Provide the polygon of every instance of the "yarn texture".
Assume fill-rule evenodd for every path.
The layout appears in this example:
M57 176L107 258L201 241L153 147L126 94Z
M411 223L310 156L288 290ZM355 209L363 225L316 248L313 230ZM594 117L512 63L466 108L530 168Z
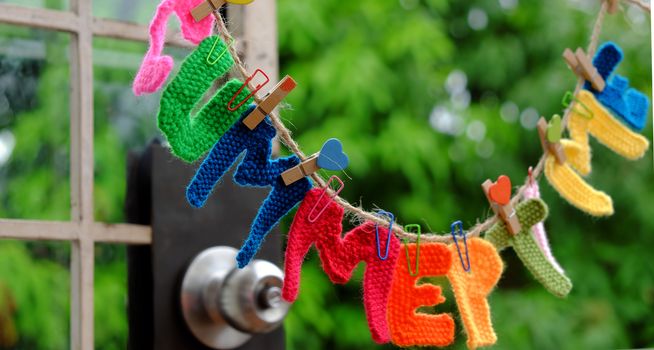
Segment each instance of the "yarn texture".
M649 141L644 137L630 130L612 116L595 98L589 91L581 90L577 97L580 101L592 111L593 117L589 119L583 116L579 112L583 109L579 106L574 107L571 112L568 127L571 139L586 149L590 150L588 133L594 137L601 143L619 155L630 160L636 160L642 158L649 146Z
M327 195L321 196L324 189L313 189L308 192L298 209L288 235L288 243L285 254L285 274L282 292L282 297L289 302L295 301L298 295L301 269L304 258L311 246L315 244L325 272L333 283L343 284L350 280L354 268L362 261L367 262L363 280L363 294L365 313L373 341L381 344L390 341L390 334L386 317L388 300L392 281L391 277L395 268L400 246L399 240L393 234L389 243L380 235L380 244L383 249L390 243L388 259L382 261L378 257L376 251L375 224L369 222L355 228L341 237L344 209ZM313 224L308 219L318 200L320 200L316 213L326 206L325 210Z
M292 156L271 160L272 146L271 140L277 133L267 118L251 131L241 122L236 122L214 146L197 171L187 189L187 201L195 207L202 207L216 184L242 153L246 153L244 158L238 166L234 175L234 181L238 184L244 186L265 187L269 186L273 188L260 208L253 222L248 236L238 253L236 258L239 269L246 266L257 253L264 238L279 221L284 216L302 200L307 192L311 189L311 184L307 177L286 186L280 176L282 172L300 163L296 156Z
M600 46L593 60L593 64L597 69L599 73L606 82L606 86L601 93L593 89L591 84L586 82L584 87L593 93L599 102L606 107L625 123L634 129L640 131L645 127L650 102L648 97L640 91L629 87L628 79L616 74L610 77L623 58L622 50L615 44L611 42L607 42Z
M447 275L452 287L463 324L468 337L467 342L468 349L473 349L494 344L497 338L492 326L490 307L486 299L499 280L503 270L503 263L494 246L490 243L480 238L473 238L467 240L468 254L471 266L470 272L466 272L458 261L457 245L451 244L449 248L452 254L453 263ZM463 253L465 248L462 242L458 242L460 248Z
M564 274L564 271L553 255L550 246L544 226L544 222L540 221L530 229L532 234L539 247L545 256L552 265L559 273ZM524 195L524 199L541 199L538 182L534 181L527 184L525 188Z
M544 254L529 231L532 226L546 219L548 212L546 204L541 199L529 199L517 205L515 210L522 227L522 230L515 235L511 235L503 222L498 222L486 232L485 239L491 243L499 250L511 245L519 258L537 280L552 294L559 297L566 297L572 287L571 281L554 267Z
M162 55L166 32L168 18L174 13L179 19L181 26L182 36L191 43L197 44L211 33L212 21L210 16L198 22L194 20L190 13L190 10L205 0L163 0L157 8L149 27L150 45L132 85L133 93L138 96L155 92L160 89L163 85L174 65L172 56Z
M417 307L437 305L444 302L441 286L430 284L416 284L421 277L429 276L433 277L447 275L452 264L452 253L446 244L431 242L420 244L420 262L419 275L414 277L408 273L406 254L399 254L398 260L396 264L388 306L388 320L391 333L392 342L396 345L404 347L415 346L445 346L451 344L454 339L454 319L448 314L433 314L417 313ZM408 244L409 260L415 264L416 252L416 244Z
M216 92L209 102L205 104L195 116L190 116L193 109L201 100L206 91L212 87L215 80L226 74L232 66L234 62L232 57L226 49L225 43L216 36L212 36L203 40L194 52L190 54L182 64L178 74L165 89L161 99L157 122L159 128L166 137L170 145L172 153L186 162L192 162L197 160L208 151L221 136L230 128L249 107L249 103L245 103L234 112L227 110L227 105L230 100L242 86L242 82L236 79L230 80ZM245 86L238 97L239 101L249 95L249 90ZM206 61L212 62L218 60L213 66ZM253 98L249 98L247 102L251 102Z
M613 205L611 197L605 193L597 190L588 184L567 164L559 164L552 154L547 156L544 167L544 172L547 179L551 185L564 199L577 208L593 216L611 216L614 212Z

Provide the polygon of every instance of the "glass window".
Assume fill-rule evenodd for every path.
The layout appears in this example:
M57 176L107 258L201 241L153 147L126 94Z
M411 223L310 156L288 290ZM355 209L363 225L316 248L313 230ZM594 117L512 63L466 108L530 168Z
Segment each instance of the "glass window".
M0 24L0 218L70 220L69 148L69 38L67 34Z

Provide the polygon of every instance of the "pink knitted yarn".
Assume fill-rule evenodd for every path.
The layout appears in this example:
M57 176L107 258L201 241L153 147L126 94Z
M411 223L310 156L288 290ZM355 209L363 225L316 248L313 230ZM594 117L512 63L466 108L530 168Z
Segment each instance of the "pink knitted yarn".
M307 193L296 214L288 235L288 244L285 255L285 276L282 295L285 300L292 302L297 299L302 261L311 245L316 244L324 270L332 282L342 284L349 280L356 265L361 261L366 262L363 284L364 305L371 334L374 341L378 343L385 343L391 340L386 317L386 309L391 286L393 273L401 242L392 234L388 259L383 261L378 258L375 234L375 224L368 222L354 229L341 238L343 209L326 195L322 197L316 213L325 205L329 205L315 223L310 223L308 219L309 214L322 193L323 189L313 189ZM386 228L379 227L381 251L386 249Z
M543 222L541 221L532 227L532 234L538 245L548 260L557 271L562 274L565 273L563 269L556 260L552 254ZM524 194L524 198L527 199L537 198L540 199L540 195L538 183L536 181L532 181L526 186Z
M133 91L136 96L152 93L161 88L173 67L173 61L172 57L166 55L162 55L163 47L165 40L167 21L170 16L175 12L181 23L181 28L183 37L194 44L198 44L203 39L210 34L212 23L212 16L208 16L199 22L195 22L189 11L193 8L205 0L163 0L157 8L149 27L150 37L150 46L144 58L140 68L133 82Z

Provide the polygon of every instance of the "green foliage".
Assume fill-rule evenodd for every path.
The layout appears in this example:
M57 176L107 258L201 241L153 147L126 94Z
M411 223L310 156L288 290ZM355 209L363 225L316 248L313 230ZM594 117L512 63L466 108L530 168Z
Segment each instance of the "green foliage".
M346 3L334 0L305 3L283 0L279 2L280 48L282 72L293 75L301 85L287 99L294 109L283 113L305 152L315 152L327 137L340 137L351 160L344 197L369 209L378 206L395 213L401 223L421 223L437 232L447 232L450 222L460 219L471 225L488 214L480 183L506 173L517 186L542 152L534 128L536 118L562 112L560 101L565 91L574 89L575 78L559 56L565 47L586 46L599 4L595 2L430 1L406 0L395 2L368 0ZM547 225L554 252L575 284L570 297L562 301L550 295L535 282L510 250L502 253L508 268L490 300L500 348L599 348L653 346L654 269L645 252L654 241L651 197L654 193L651 153L638 162L627 162L594 142L593 172L588 181L613 196L616 214L608 219L592 219L567 204L542 179L541 190L551 212ZM358 280L343 287L325 287L327 280L314 257L304 264L300 298L294 305L286 325L289 343L295 348L339 348L372 348L363 318L339 309L354 309L363 314ZM650 43L648 19L633 9L607 18L600 41L613 40L624 49L626 59L617 70L647 95L651 93L651 70ZM451 300L434 311L459 314ZM458 324L456 349L464 346L465 334ZM443 111L452 116L446 125L435 125ZM487 23L472 29L481 12ZM318 316L307 310L318 307L324 311ZM352 330L362 331L359 337L350 337ZM446 281L439 281L446 291L450 288ZM643 133L651 136L651 123ZM464 83L453 84L463 76Z
M317 151L327 137L340 137L351 160L344 197L367 208L382 207L395 213L401 223L421 223L432 231L445 232L452 221L460 219L469 226L489 213L479 185L483 180L507 173L517 185L542 152L533 126L535 116L560 113L563 93L574 88L574 78L559 56L565 47L586 46L598 2L526 1L363 0L356 2L279 0L279 16L281 71L292 75L301 84L287 99L296 109L282 112L306 153ZM490 298L499 348L615 348L654 346L654 270L648 251L654 240L652 155L638 162L628 162L594 143L593 173L588 181L613 195L616 213L611 219L591 219L568 205L542 180L540 185L551 212L547 225L554 252L575 284L571 294L565 301L550 296L533 280L511 250L502 253L507 268L497 290ZM4 91L12 111L0 115L0 126L11 131L16 141L10 160L0 168L0 217L60 220L69 220L69 85L68 35L11 26L0 26L3 47L19 47L24 41L42 44L44 52L32 58L1 51L0 74L19 79L15 91ZM136 99L128 89L146 45L105 39L94 39L94 86L95 220L121 222L125 187L125 153L155 136L155 117L159 95ZM20 337L16 349L60 349L68 347L69 244L0 241L0 283L9 287L19 309L13 317ZM337 349L372 348L361 300L361 267L347 286L331 286L313 253L303 267L301 293L285 323L289 349ZM96 344L98 349L124 349L126 341L126 274L124 246L97 245L95 279ZM627 59L618 69L634 86L651 95L651 74L648 19L629 9L628 15L607 16L601 39L616 41L623 49ZM94 14L146 22L152 11L151 2L130 12L112 4L95 1ZM429 281L443 286L446 303L422 311L452 313L457 323L455 348L464 348L465 338L447 279L435 278ZM62 8L61 0L47 0L48 8ZM177 59L187 51L172 50ZM643 134L652 135L651 122Z

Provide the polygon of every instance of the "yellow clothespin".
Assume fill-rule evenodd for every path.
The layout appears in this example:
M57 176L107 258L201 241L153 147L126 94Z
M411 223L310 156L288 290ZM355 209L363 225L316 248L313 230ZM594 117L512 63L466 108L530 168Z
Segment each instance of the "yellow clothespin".
M600 92L605 88L605 82L586 54L580 47L574 53L568 48L566 48L563 53L563 57L569 67L577 76L581 77L590 82L594 89Z
M286 75L264 98L248 116L243 119L243 123L252 131L264 119L266 115L270 114L277 105L298 85L290 76Z
M537 127L542 147L544 152L553 154L559 164L564 164L566 161L565 153L560 141L562 129L561 120L559 116L555 115L552 119L549 124L544 117L540 118L537 124Z
M502 174L494 184L489 178L482 184L482 188L495 214L498 215L505 224L509 233L514 235L520 232L521 226L514 209L510 202L511 194L511 182L509 177Z
M195 7L191 10L191 14L195 21L198 22L208 16L213 12L216 11L226 3L245 5L250 3L255 0L206 0Z

